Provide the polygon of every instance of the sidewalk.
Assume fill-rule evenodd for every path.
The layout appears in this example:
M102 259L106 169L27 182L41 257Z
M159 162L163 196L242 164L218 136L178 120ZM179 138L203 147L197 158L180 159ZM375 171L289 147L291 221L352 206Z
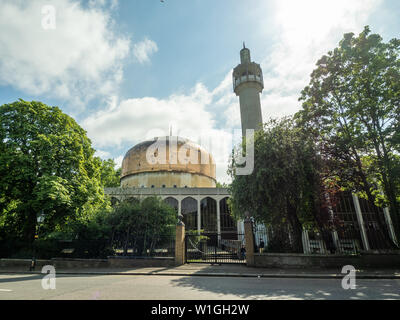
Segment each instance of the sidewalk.
M243 265L220 265L198 264L187 264L178 267L134 268L108 268L56 269L57 274L74 275L138 275L149 276L153 275L162 276L190 276L195 277L199 276L216 277L245 277L268 278L299 278L322 279L342 279L344 274L340 274L341 270L309 269L275 269L255 268L247 267ZM396 279L400 280L400 270L389 269L375 270L370 269L368 270L357 270L356 278L363 279ZM31 272L24 268L0 268L0 274L41 274L40 268L36 268L36 270Z

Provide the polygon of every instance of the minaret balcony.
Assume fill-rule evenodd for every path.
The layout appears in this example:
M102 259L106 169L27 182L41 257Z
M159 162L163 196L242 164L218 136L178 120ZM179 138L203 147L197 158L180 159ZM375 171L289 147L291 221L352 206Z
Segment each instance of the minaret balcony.
M247 82L254 82L258 83L261 87L261 91L264 87L263 77L261 76L254 75L248 74L249 75L240 76L242 77L233 78L233 88L235 92L236 90L236 88L240 85Z
M236 88L242 84L245 83L249 82L253 82L257 83L261 86L260 91L264 88L263 76L262 71L260 65L253 62L252 63L248 63L240 64L234 69L233 74L233 88L236 92Z

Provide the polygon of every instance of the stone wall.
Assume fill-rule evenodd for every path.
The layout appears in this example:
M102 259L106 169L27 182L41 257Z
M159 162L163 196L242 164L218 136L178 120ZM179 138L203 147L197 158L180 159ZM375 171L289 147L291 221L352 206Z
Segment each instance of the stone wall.
M254 267L275 268L341 268L346 265L353 265L356 269L369 268L396 268L400 267L400 254L398 253L379 254L369 253L363 253L359 255L318 255L296 254L254 254Z
M55 258L47 260L37 260L35 270L39 272L44 265L51 265L58 269L98 269L129 268L152 267L171 267L181 265L185 263L185 227L183 223L179 223L176 227L176 238L175 257L120 257L110 256L106 259L82 259L60 258ZM0 268L11 271L13 270L18 271L24 270L28 271L32 263L32 259L0 259Z
M137 258L133 259L115 258L109 258L108 261L108 266L111 268L124 268L147 267L170 267L175 266L175 259L173 258L164 258L158 257L160 258Z
M98 269L127 268L150 267L166 267L175 266L175 258L147 258L125 259L121 258L97 259L65 259L56 258L48 260L37 260L35 270L39 272L44 265L51 265L58 269ZM19 271L24 270L28 271L31 264L31 259L0 259L0 268Z

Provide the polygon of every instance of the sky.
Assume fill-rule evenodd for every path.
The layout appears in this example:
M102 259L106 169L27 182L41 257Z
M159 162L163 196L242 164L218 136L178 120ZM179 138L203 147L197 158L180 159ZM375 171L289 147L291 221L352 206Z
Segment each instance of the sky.
M98 155L104 159L113 158L119 167L126 152L133 146L143 140L172 133L198 142L212 153L217 165L217 181L230 182L226 172L232 147L240 133L239 101L232 90L232 70L240 61L239 53L244 41L251 52L252 60L260 64L263 70L265 87L261 97L263 120L294 114L301 106L298 101L301 90L308 84L310 75L318 59L337 46L345 32L359 34L367 24L374 33L378 33L387 41L400 35L400 1L394 0L166 0L34 0L0 0L0 105L21 99L41 101L52 106L57 106L76 120L87 132Z

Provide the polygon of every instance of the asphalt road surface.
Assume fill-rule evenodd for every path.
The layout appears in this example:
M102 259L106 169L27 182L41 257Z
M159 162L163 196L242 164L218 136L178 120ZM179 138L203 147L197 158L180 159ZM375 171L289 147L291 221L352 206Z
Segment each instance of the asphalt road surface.
M130 300L214 300L263 299L320 299L324 300L333 299L337 300L388 299L400 300L400 280L357 280L356 290L343 290L340 279L298 279L218 277L161 276L104 275L58 275L56 279L56 290L43 290L42 285L42 275L11 275L1 274L0 279L0 300L7 300L53 300L105 300L109 299Z

